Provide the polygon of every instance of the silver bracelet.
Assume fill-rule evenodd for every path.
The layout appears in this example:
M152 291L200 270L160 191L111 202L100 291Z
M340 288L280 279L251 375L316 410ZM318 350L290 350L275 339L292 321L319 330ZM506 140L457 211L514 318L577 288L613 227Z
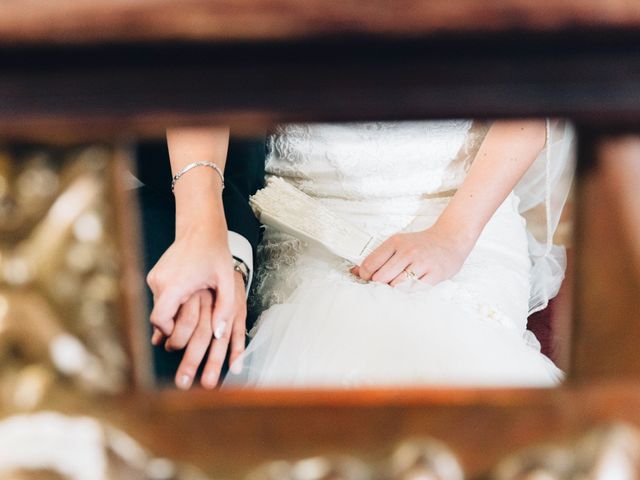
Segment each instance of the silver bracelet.
M187 172L195 167L204 166L214 169L220 177L222 182L222 188L223 190L225 185L224 180L224 176L222 171L216 163L210 162L201 161L191 163L184 167L178 172L174 175L172 180L171 187L171 191L174 192L175 185L178 180Z

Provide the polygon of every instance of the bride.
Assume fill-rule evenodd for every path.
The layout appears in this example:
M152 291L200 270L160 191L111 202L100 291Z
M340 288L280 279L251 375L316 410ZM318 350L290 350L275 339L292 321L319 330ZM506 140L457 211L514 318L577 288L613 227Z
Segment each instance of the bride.
M556 294L564 272L563 251L550 242L568 189L557 182L570 157L571 128L567 122L538 120L480 122L469 120L283 125L270 135L265 169L268 177L278 177L315 199L346 222L385 240L355 266L322 246L267 226L258 253L260 264L255 281L255 302L262 312L245 353L232 352L232 373L226 377L225 385L263 387L401 385L511 385L550 386L560 383L564 373L542 354L535 338L527 329L527 315L546 306L548 299ZM197 232L180 237L190 239L174 243L149 276L169 270L171 262L195 258L193 252L206 250ZM546 231L542 240L529 231L523 213L541 204L546 209ZM198 292L181 293L180 304L222 284L211 275ZM220 325L232 335L233 328L214 311L213 325ZM161 324L156 307L151 321L167 336L172 330ZM177 230L181 222L181 208L176 181ZM156 304L161 303L161 289L155 288ZM197 262L203 265L211 255L207 254ZM216 304L225 298L218 289ZM190 187L189 197L198 197Z

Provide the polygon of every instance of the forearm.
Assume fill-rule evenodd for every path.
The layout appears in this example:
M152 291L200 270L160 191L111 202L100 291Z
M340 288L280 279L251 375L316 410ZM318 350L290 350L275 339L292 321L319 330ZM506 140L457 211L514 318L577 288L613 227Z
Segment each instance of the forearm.
M436 223L438 227L449 231L468 246L472 247L488 221L525 173L539 154L545 143L545 120L515 120L513 121L498 121L493 123L477 153L464 181Z
M176 235L180 234L192 228L210 227L219 230L226 230L226 224L223 212L222 197L222 182L217 172L207 167L199 167L187 173L179 179L175 186L176 220ZM167 138L171 167L173 175L192 162L203 161L214 162L223 172L225 167L229 138L229 129L225 127L201 128L173 128L167 130Z

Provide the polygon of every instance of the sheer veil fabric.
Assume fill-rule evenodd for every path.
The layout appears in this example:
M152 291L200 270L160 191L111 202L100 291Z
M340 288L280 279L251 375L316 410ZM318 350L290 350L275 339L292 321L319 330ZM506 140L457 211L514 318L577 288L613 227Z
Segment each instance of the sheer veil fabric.
M530 256L532 261L529 309L530 314L546 308L550 299L557 295L566 270L566 252L565 247L553 244L553 237L558 227L561 215L569 194L574 177L576 154L575 150L576 144L575 130L572 124L566 120L546 118L546 139L545 146L534 162L514 189L515 194L520 198L519 212L526 218L536 210L543 207L546 224L542 234L527 228Z

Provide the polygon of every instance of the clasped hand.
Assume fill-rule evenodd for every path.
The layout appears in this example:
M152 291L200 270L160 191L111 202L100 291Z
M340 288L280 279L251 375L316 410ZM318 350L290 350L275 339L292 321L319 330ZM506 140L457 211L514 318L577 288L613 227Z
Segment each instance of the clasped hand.
M208 351L208 355L200 383L206 388L213 388L217 385L230 341L230 363L236 368L241 368L240 362L235 362L244 351L245 343L246 302L243 278L240 273L234 272L226 238L226 231L205 231L201 228L192 233L187 232L177 236L175 241L159 260L146 278L153 294L155 304L150 317L154 330L151 342L157 346L163 342L167 350L185 350L175 378L178 388L187 389L192 385L199 367Z

